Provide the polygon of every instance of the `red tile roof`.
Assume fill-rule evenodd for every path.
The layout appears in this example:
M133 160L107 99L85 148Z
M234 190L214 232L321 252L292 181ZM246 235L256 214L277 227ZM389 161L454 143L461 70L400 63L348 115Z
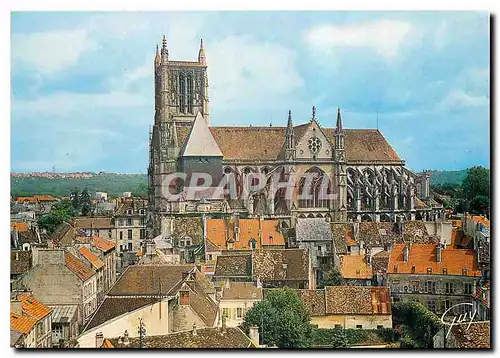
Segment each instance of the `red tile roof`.
M207 235L208 241L214 245L220 250L224 250L228 249L227 240L233 244L233 250L251 250L250 240L255 239L257 250L264 245L274 245L285 246L285 240L283 236L278 230L278 220L241 219L239 219L239 240L235 241L235 224L234 217L228 220L224 219L207 219ZM262 230L262 246L260 238L260 230Z
M92 240L92 246L93 246L105 252L109 251L115 247L116 247L116 243L110 241L98 236L94 236Z
M225 160L275 160L282 157L286 127L248 127L234 126L232 127L210 127L213 136L222 153ZM350 161L401 162L400 158L381 133L375 129L344 129L346 148L346 159ZM189 126L185 127L179 127L178 134L181 147L183 147L189 135ZM295 138L302 138L309 127L309 122L294 127ZM335 128L322 128L321 129L332 146L334 145L334 136Z
M30 334L29 333L33 328L37 321L36 319L26 316L11 312L10 315L10 326L12 330L26 334Z
M341 273L344 278L349 279L372 279L373 275L372 269L366 262L365 255L344 255L341 259Z
M26 232L28 231L28 227L27 223L23 222L11 222L11 228L15 230L13 231L20 232Z
M104 263L100 260L98 256L97 256L86 247L81 247L79 250L80 254L87 259L96 270L98 270L103 267L104 267Z
M489 220L482 216L473 216L473 219L476 224L479 223L481 223L488 228L490 227L490 222Z
M24 312L31 317L37 320L43 319L46 316L53 310L36 300L34 296L30 294L21 294L16 297L21 303L21 307Z
M66 266L82 280L85 281L89 279L94 275L94 271L76 257L70 253L69 252L65 252L65 254Z
M463 275L462 269L467 269L466 276L481 276L473 250L465 249L441 249L441 262L436 261L437 246L429 244L415 244L410 247L407 263L404 259L403 253L405 245L401 244L396 244L392 250L389 261L388 273L393 273L408 274L412 273L419 274L427 274L430 267L432 275L442 275L445 268L448 275ZM414 271L411 267L415 267ZM396 272L395 265L397 266Z
M113 229L114 225L111 222L111 218L105 217L80 217L78 218L73 218L73 224L76 229Z

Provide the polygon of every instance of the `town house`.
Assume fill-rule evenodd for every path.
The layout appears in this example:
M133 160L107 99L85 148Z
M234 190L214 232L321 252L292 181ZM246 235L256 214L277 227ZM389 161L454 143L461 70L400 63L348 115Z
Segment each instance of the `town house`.
M440 245L422 244L405 245L399 244L392 249L388 266L388 285L391 290L393 302L404 301L415 301L423 304L436 314L441 314L451 307L459 303L472 303L476 283L481 278L481 273L478 268L477 261L473 250L463 249L444 248ZM467 310L467 306L460 306L452 311L458 313L463 313Z
M38 299L48 305L57 305L70 304L79 306L78 321L81 326L91 315L97 307L97 280L95 272L88 266L72 254L62 249L41 249L33 251L33 268L25 275L21 279L22 285L31 290Z

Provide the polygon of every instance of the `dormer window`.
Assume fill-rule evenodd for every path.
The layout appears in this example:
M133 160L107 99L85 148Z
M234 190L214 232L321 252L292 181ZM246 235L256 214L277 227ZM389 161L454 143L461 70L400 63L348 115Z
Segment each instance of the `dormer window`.
M467 269L465 268L462 269L462 274L463 276L467 276Z
M431 274L432 272L432 268L427 268L427 274Z
M417 272L416 271L416 269L415 265L413 265L411 271L413 273Z
M442 271L443 271L443 275L447 275L447 268L443 268Z
M397 267L398 269L397 265L394 265L394 273L397 273Z

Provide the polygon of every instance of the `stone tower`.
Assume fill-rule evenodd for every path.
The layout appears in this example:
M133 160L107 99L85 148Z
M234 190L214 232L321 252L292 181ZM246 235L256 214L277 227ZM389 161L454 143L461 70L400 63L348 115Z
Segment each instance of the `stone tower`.
M157 46L154 63L155 107L154 124L150 132L150 156L148 172L149 182L149 194L150 210L156 213L167 208L162 201L162 187L165 176L170 173L178 171L179 166L179 157L183 143L179 143L178 132L184 127L192 125L198 113L202 114L204 119L209 123L209 109L207 63L202 39L201 41L197 61L170 61L166 38L163 36L161 51Z
M334 137L335 144L333 154L334 154L335 176L338 187L338 197L337 201L338 205L338 215L337 220L342 221L347 221L347 176L346 167L345 144L345 135L342 126L342 122L340 108L338 108L337 119Z

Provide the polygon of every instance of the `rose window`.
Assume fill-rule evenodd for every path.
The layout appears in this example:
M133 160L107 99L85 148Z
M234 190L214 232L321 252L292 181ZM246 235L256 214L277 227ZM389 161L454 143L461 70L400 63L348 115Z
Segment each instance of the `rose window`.
M321 141L316 137L311 137L309 140L308 146L310 150L313 154L317 154L321 148Z

